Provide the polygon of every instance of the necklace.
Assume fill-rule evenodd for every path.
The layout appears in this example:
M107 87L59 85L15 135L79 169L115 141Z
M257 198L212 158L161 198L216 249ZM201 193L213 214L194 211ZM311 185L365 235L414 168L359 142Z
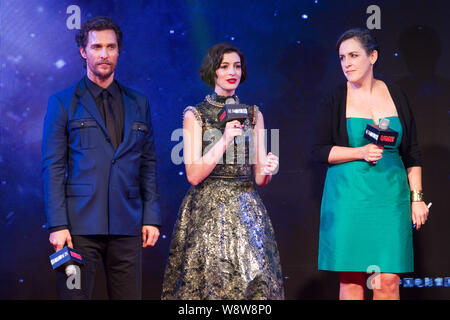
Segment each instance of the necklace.
M218 108L222 108L225 104L226 103L221 103L213 100L211 96L209 95L206 96L206 101L210 104ZM239 99L236 95L236 104L239 104Z

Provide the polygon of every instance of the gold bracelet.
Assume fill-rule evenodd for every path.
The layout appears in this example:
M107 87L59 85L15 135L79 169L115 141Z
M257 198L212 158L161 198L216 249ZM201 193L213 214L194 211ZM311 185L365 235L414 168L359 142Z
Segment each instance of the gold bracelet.
M412 190L411 193L411 202L419 202L423 201L423 191L421 190Z

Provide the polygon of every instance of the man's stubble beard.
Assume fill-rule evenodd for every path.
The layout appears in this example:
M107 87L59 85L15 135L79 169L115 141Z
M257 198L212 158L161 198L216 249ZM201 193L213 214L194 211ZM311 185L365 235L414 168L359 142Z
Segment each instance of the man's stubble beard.
M106 62L95 63L93 68L91 68L89 63L88 63L87 59L85 59L87 68L88 68L93 75L98 78L104 80L108 79L114 72L116 67L117 63L115 64L108 62L107 62L111 67L111 71L110 71L106 73L102 73L99 71L97 69L98 64L104 63Z
M114 72L116 66L111 64L110 63L111 69L112 70L106 73L102 73L96 70L98 69L94 68L93 74L97 77L104 80L108 79Z

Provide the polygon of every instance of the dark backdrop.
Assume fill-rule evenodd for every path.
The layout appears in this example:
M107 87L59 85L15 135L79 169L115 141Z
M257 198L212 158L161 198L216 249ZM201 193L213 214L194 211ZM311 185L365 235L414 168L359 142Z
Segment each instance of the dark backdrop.
M321 97L344 79L334 47L338 35L353 26L364 27L371 14L366 14L367 6L377 4L381 11L381 29L373 31L381 44L380 60L375 72L378 78L399 83L408 95L415 115L424 156L423 182L426 201L433 201L429 221L420 232L414 232L415 273L402 275L401 294L404 299L450 299L449 219L448 215L449 173L449 85L449 1L372 0L332 1L321 0L293 1L180 1L82 1L78 0L20 1L0 1L0 299L55 299L56 293L48 256L51 252L45 225L40 158L42 124L48 96L78 81L85 74L74 39L76 30L68 28L66 22L72 13L66 10L71 4L80 7L81 24L92 16L109 15L122 26L124 43L116 74L119 81L148 95L151 104L157 151L159 188L165 223L156 248L144 250L143 298L159 299L172 230L180 203L188 187L183 166L171 163L171 150L178 142L170 140L172 132L182 126L182 112L185 107L199 102L212 90L199 80L198 70L207 48L219 42L228 41L242 49L248 61L248 80L237 91L242 102L260 105L268 129L280 129L280 169L270 185L260 191L271 217L279 245L287 299L336 299L338 295L338 274L317 271L318 235L320 204L325 168L311 162L309 157L312 123ZM94 297L106 298L104 277L100 271Z

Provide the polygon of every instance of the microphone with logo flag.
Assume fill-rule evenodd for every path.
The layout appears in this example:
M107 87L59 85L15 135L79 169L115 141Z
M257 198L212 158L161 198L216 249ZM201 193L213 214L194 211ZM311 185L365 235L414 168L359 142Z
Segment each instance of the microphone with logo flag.
M246 105L242 104L237 104L234 98L230 97L226 99L224 106L218 114L218 120L222 127L225 127L226 123L230 121L238 120L242 124L248 117L248 110ZM234 143L237 144L236 138L235 136Z
M398 132L395 131L389 128L389 123L390 123L389 119L384 118L380 120L378 127L377 125L368 124L365 130L364 137L372 143L379 146L395 146L398 136ZM371 165L376 165L376 163L372 162Z
M65 274L69 277L76 274L76 269L75 265L79 266L84 265L84 260L80 253L73 249L66 246L62 249L56 252L50 256L50 261L53 269L65 272Z

